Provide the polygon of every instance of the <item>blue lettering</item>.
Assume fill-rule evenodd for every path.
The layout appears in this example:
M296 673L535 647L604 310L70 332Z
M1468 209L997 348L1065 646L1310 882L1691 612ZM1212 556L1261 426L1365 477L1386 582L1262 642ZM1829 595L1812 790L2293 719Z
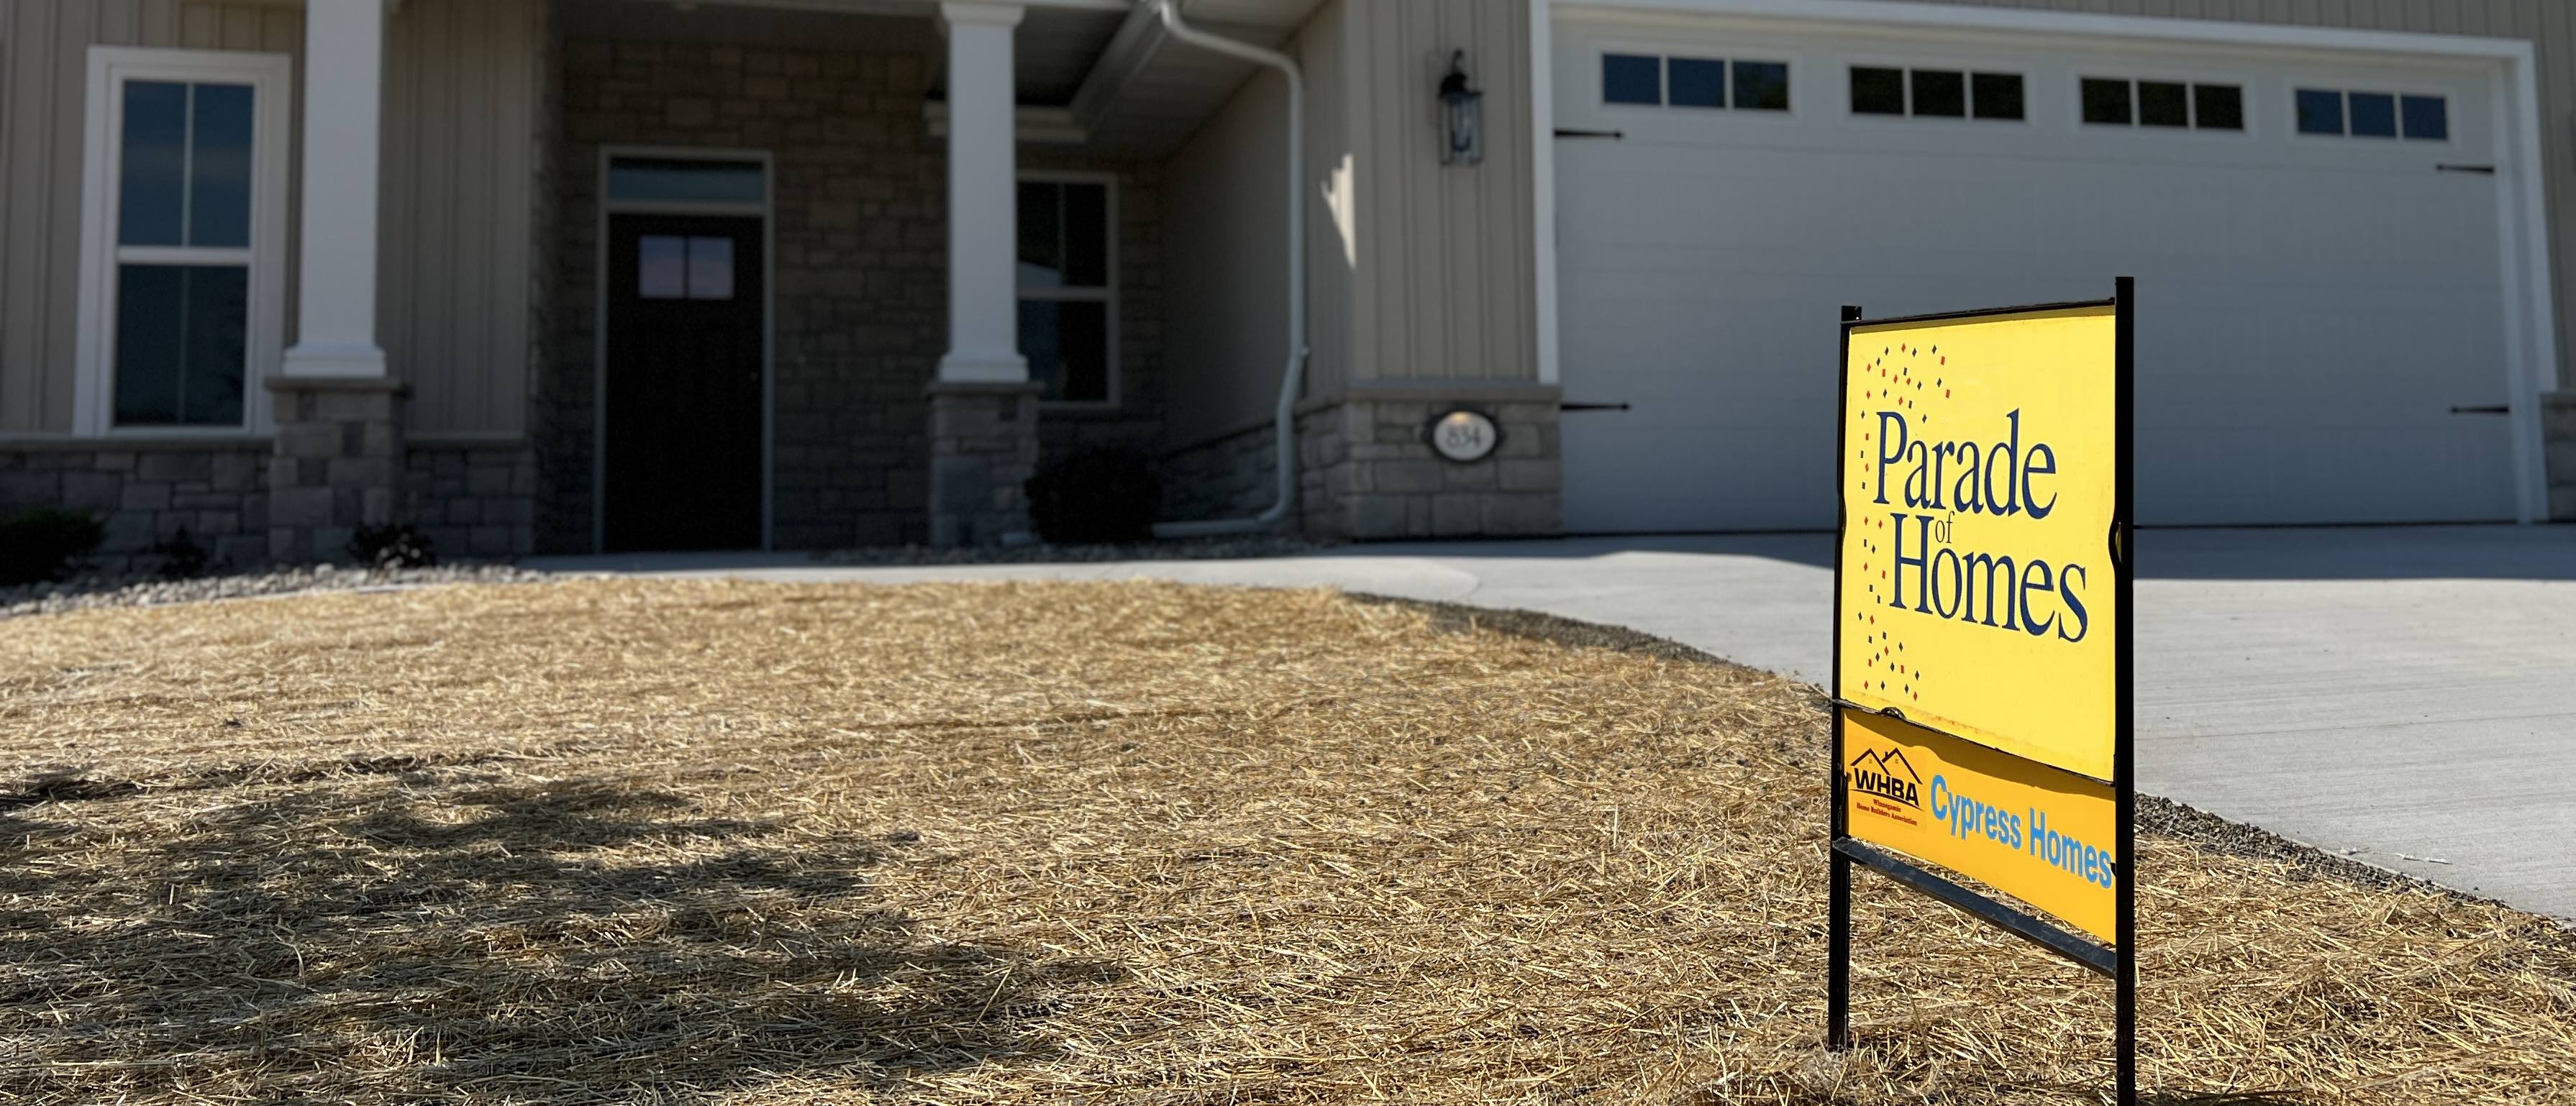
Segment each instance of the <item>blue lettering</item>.
M1879 415L1879 442L1876 484L1878 491L1876 503L1887 504L1888 483L1885 473L1890 466L1902 460L1907 450L1908 431L1905 419L1898 412L1882 411Z
M2081 641L2089 631L2089 617L2087 609L2079 596L2080 585L2087 579L2087 572L2079 565L2066 565L2059 571L2060 596L2068 611L2068 617L2058 629L2061 639L2070 643ZM2072 632L2067 629L2071 624Z
M1908 558L1903 551L1906 543L1904 536L1908 515L1894 512L1891 517L1896 535L1894 541L1894 566L1890 574L1892 582L1889 605L1900 608L1905 607L1904 594L1905 571L1910 564L1916 571L1919 592L1928 592L1928 581L1925 575L1929 564L1929 529L1934 520L1933 516L1919 515L1911 517L1918 522L1919 546L1923 551L1916 556ZM1919 598L1915 608L1920 613L1930 613L1931 607L1926 599Z
M2020 483L2023 497L2033 520L2043 519L2053 511L2058 496L2052 494L2045 505L2038 501L2033 486L2034 476L2056 473L2053 451L2046 443L2034 443L2030 450Z

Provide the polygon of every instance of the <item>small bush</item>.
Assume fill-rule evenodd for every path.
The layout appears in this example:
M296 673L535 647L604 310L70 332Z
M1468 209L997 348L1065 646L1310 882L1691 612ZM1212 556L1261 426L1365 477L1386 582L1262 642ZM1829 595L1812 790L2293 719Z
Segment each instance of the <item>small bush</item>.
M103 523L88 514L39 507L0 521L0 586L31 584L63 578L97 548L104 538Z
M347 548L348 554L362 566L382 570L431 567L438 563L433 541L408 524L390 524L381 526L362 526L354 534Z
M208 551L191 537L185 528L180 528L171 538L155 544L148 552L159 559L158 573L165 579L191 579L203 574L209 559Z
M1033 524L1043 540L1057 544L1099 544L1139 542L1151 539L1153 522L1160 510L1161 485L1150 460L1138 452L1120 449L1097 449L1078 453L1041 468L1026 484Z

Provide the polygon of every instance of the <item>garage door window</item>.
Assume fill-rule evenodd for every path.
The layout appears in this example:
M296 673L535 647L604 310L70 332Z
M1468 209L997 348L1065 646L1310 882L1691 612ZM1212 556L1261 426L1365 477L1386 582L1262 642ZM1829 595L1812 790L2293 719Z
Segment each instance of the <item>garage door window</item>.
M2086 124L2162 128L2242 131L2243 127L2242 86L2227 84L2089 77L2081 81L2082 116Z
M2297 128L2301 134L2432 141L2448 140L2447 98L2436 95L2402 95L2388 92L2299 89L2294 96Z
M1972 72L1958 70L1855 66L1850 69L1851 110L1858 115L1909 116L1925 118L1971 118L1993 120L2021 120L2025 118L2024 80L2020 74Z
M1606 104L1765 111L1789 110L1789 65L1784 62L1613 53L1603 55L1603 99Z

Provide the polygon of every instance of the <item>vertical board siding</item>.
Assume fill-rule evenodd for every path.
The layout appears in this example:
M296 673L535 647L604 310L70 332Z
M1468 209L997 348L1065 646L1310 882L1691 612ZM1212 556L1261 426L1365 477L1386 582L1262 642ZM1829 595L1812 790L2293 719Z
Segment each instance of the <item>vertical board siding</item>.
M1319 10L1296 44L1308 94L1305 146L1309 204L1307 240L1309 306L1306 395L1323 396L1340 393L1350 377L1355 257L1344 237L1343 219L1353 218L1356 183L1348 178L1356 169L1348 87L1347 16L1345 0L1336 0ZM1341 213L1333 211L1336 201L1345 206Z
M246 0L8 0L0 5L0 433L65 433L71 429L75 386L88 53L93 45L300 53L302 18L300 9Z
M412 385L408 425L414 434L516 435L525 432L530 372L531 254L537 203L533 158L541 105L542 5L516 0L411 0L390 26L388 49L379 334L397 372Z
M530 299L541 6L521 0L411 0L389 28L379 339L415 392L412 426L418 433L523 433L530 350ZM0 0L0 434L70 432L75 388L88 50L107 45L302 54L301 6L268 0ZM285 333L295 335L297 227L290 221ZM301 71L299 62L295 127L300 130Z
M1345 45L1354 63L1348 78L1351 142L1359 176L1359 264L1353 304L1352 380L1535 380L1536 371L1531 195L1529 51L1526 0L1415 0L1351 5ZM1438 156L1444 139L1436 89L1454 51L1464 49L1472 82L1483 91L1484 164L1473 168L1443 166Z
M2123 15L2163 15L2219 21L2323 26L2354 29L2525 39L2536 46L2543 165L2560 362L2557 387L2569 387L2576 377L2568 368L2571 349L2576 349L2576 281L2565 267L2576 252L2576 122L2576 19L2567 0L2296 0L2039 0L1912 0L1954 6L2024 8Z

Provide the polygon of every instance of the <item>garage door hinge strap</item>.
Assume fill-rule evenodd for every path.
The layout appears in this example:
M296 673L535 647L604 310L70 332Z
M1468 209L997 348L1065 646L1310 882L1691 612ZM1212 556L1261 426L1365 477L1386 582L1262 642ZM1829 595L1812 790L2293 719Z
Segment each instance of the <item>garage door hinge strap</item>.
M1624 132L1616 130L1598 130L1559 128L1554 131L1554 136L1558 138L1605 138L1615 140L1624 139Z

